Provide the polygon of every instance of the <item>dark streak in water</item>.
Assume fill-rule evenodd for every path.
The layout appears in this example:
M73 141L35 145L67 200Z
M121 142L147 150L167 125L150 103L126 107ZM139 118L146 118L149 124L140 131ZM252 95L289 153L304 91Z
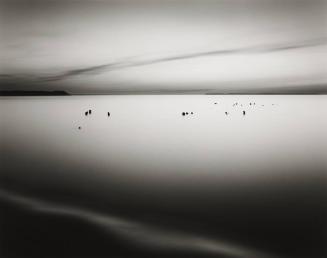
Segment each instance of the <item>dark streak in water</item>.
M276 257L270 255L264 254L256 250L235 245L216 239L209 238L197 235L187 234L183 232L175 231L168 231L164 229L123 219L105 214L96 213L92 211L58 204L49 203L45 201L31 198L0 190L0 198L2 205L7 203L16 205L24 210L37 212L43 214L51 214L65 218L74 218L79 219L97 226L104 232L115 235L128 243L131 242L133 245L146 247L153 251L156 250L171 250L179 252L190 252L194 254L198 254L217 255L225 257L246 257L261 258ZM53 257L50 253L48 257Z

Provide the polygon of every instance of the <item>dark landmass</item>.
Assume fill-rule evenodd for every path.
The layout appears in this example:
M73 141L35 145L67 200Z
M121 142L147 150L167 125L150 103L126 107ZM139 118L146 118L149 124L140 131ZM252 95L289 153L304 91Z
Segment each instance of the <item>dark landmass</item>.
M0 96L65 96L70 95L70 94L64 91L35 91L11 90L3 90L5 91L0 91Z

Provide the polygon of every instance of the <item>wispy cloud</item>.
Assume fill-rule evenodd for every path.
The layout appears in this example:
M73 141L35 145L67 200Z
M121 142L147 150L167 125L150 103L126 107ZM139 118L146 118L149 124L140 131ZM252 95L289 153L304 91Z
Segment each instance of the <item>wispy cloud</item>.
M99 73L106 73L112 71L125 69L134 67L143 66L167 62L205 57L216 56L222 56L238 54L254 54L274 52L281 51L294 50L304 48L326 45L327 43L327 38L319 38L300 42L295 42L279 44L267 44L251 46L236 48L224 49L190 53L178 55L166 56L159 57L153 58L141 58L133 60L129 59L126 61L122 61L81 68L71 70L54 75L41 77L38 77L38 80L43 81L54 81L63 80L75 76L92 74Z

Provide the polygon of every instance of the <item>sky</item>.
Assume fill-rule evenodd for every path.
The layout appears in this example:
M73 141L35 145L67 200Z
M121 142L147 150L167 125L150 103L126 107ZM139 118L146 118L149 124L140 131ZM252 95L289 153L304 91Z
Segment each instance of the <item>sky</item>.
M323 0L303 1L295 0L279 1L267 0L203 1L187 0L166 1L160 0L86 1L65 1L9 0L0 2L1 22L0 59L0 90L63 90L73 93L96 93L142 92L205 92L224 93L237 92L241 93L270 91L279 93L286 89L296 92L304 89L326 93L327 41L326 18L327 2Z

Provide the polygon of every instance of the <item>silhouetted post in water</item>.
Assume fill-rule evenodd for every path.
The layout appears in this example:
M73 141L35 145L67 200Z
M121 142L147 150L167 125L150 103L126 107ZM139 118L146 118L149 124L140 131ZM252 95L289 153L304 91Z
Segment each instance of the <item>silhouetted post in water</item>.
M78 129L81 130L81 126L79 126Z
M226 115L228 115L228 112L225 112Z
M193 115L193 112L190 113Z
M86 117L88 115L88 111L86 111L85 114Z
M187 115L190 113L186 112L186 116Z
M90 115L92 112L92 110L87 111L89 112Z
M182 112L182 115L185 116L185 112Z
M110 117L110 112L107 112L107 116Z
M243 111L243 115L247 114L245 113L247 112Z

